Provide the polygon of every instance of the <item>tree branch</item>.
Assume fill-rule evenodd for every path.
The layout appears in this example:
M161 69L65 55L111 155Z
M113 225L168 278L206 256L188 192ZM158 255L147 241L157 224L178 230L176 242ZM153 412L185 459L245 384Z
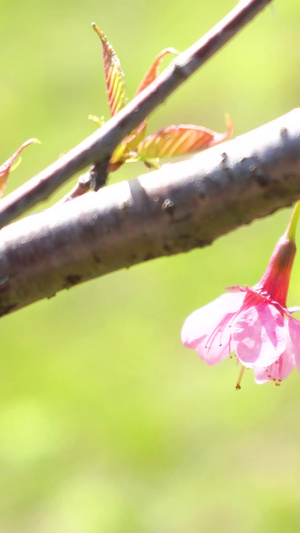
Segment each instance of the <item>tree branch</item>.
M122 182L53 207L39 214L30 216L0 230L0 316L43 298L49 298L59 291L98 276L154 258L188 251L193 248L207 245L219 236L258 217L263 217L297 200L300 195L300 108L276 120L224 144L214 147L183 162L168 164L159 169L128 182Z
M123 109L101 128L22 186L1 201L0 210L0 227L4 226L11 221L37 203L48 198L57 188L73 175L91 164L109 160L111 154L124 137L136 127L179 86L185 81L201 66L264 8L272 0L249 0L238 3L234 9L199 41L177 57L167 69L146 89L135 98Z

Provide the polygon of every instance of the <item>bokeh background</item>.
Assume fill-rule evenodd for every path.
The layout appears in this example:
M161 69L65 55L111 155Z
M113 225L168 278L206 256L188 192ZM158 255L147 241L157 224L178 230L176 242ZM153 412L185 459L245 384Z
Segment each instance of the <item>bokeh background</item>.
M224 287L235 284L254 284L261 277L276 241L284 230L291 211L287 209L218 239L212 246L175 257L157 260L89 282L1 319L0 330L0 531L12 533L132 533L265 532L300 531L300 378L296 370L279 388L271 384L255 386L251 371L247 371L239 393L234 389L238 369L230 359L212 369L180 344L180 329L187 314L223 293ZM120 57L126 76L129 95L133 94L144 72L158 51L171 45L181 51L194 42L235 5L234 0L164 0L145 1L63 0L42 1L2 0L0 22L0 159L1 163L28 137L39 137L44 144L30 147L24 152L22 165L12 174L8 192L39 171L95 130L87 118L88 113L108 115L99 41L89 25L94 21L105 31ZM278 0L261 14L150 117L149 132L172 123L197 123L223 132L225 111L231 113L239 135L297 107L300 99L299 46L300 4L298 0ZM290 288L289 305L300 305L300 261L297 257ZM126 166L112 177L112 181L129 179L145 171L139 164ZM71 187L70 183L56 194L55 201Z

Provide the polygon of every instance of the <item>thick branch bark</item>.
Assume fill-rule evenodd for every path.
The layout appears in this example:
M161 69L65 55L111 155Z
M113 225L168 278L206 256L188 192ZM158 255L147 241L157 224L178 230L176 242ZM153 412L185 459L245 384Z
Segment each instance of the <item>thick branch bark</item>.
M214 239L255 218L265 216L282 207L289 205L300 197L300 108L272 122L233 140L205 151L184 162L165 165L161 169L141 176L137 179L110 186L67 203L58 205L39 214L30 216L0 230L0 316L40 299L53 296L56 292L98 276L154 258L179 253L211 243Z
M128 134L159 105L164 102L169 95L186 80L241 29L259 13L272 0L249 0L241 2L221 21L200 40L180 55L172 63L152 84L135 98L123 109L101 128L36 176L1 201L0 210L0 227L4 226L11 221L37 203L48 198L59 186L76 173L91 164L109 160L111 154L124 137Z

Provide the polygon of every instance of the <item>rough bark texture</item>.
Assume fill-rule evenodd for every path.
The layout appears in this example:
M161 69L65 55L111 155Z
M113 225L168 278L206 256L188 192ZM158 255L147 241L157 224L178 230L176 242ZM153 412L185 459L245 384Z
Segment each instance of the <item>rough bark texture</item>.
M147 173L134 180L113 185L66 203L55 206L39 214L30 216L0 230L0 316L41 299L53 296L56 292L101 275L157 257L179 253L211 243L214 239L255 218L265 216L282 207L289 205L300 197L300 110L297 109L274 121L233 140L203 152L184 162L165 165L159 170Z
M263 9L272 0L251 0L239 2L233 10L201 39L177 57L167 69L146 89L137 96L123 109L101 128L36 176L1 201L0 210L0 228L13 220L37 203L48 198L58 187L77 172L94 163L108 161L113 151L123 138L128 134L174 91Z

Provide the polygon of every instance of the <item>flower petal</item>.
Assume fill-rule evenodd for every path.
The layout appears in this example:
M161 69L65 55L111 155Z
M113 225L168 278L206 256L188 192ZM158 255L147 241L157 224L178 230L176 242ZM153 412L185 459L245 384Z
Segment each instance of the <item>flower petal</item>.
M229 355L234 349L231 345L231 335L232 331L229 322L233 319L235 314L241 309L245 296L245 292L224 294L212 302L192 313L186 320L182 328L181 337L183 343L186 347L197 350L199 356L209 364L214 365Z
M246 309L239 317L234 326L233 339L236 345L236 354L243 365L249 368L260 367L267 367L273 363L282 355L286 348L287 331L284 319L280 311L274 305L264 302Z
M290 318L289 321L289 330L290 338L291 350L293 353L295 359L295 363L299 372L300 372L300 321L294 318Z
M265 368L258 368L254 369L256 382L260 384L269 381L273 381L278 384L289 375L295 366L295 353L300 354L300 322L295 319L290 319L286 317L285 322L286 328L289 333L287 336L287 343L285 352L280 357L280 358L271 365Z
M293 353L286 350L273 364L265 368L255 368L254 370L256 383L261 384L269 381L273 381L279 383L288 376L295 366L295 359Z

